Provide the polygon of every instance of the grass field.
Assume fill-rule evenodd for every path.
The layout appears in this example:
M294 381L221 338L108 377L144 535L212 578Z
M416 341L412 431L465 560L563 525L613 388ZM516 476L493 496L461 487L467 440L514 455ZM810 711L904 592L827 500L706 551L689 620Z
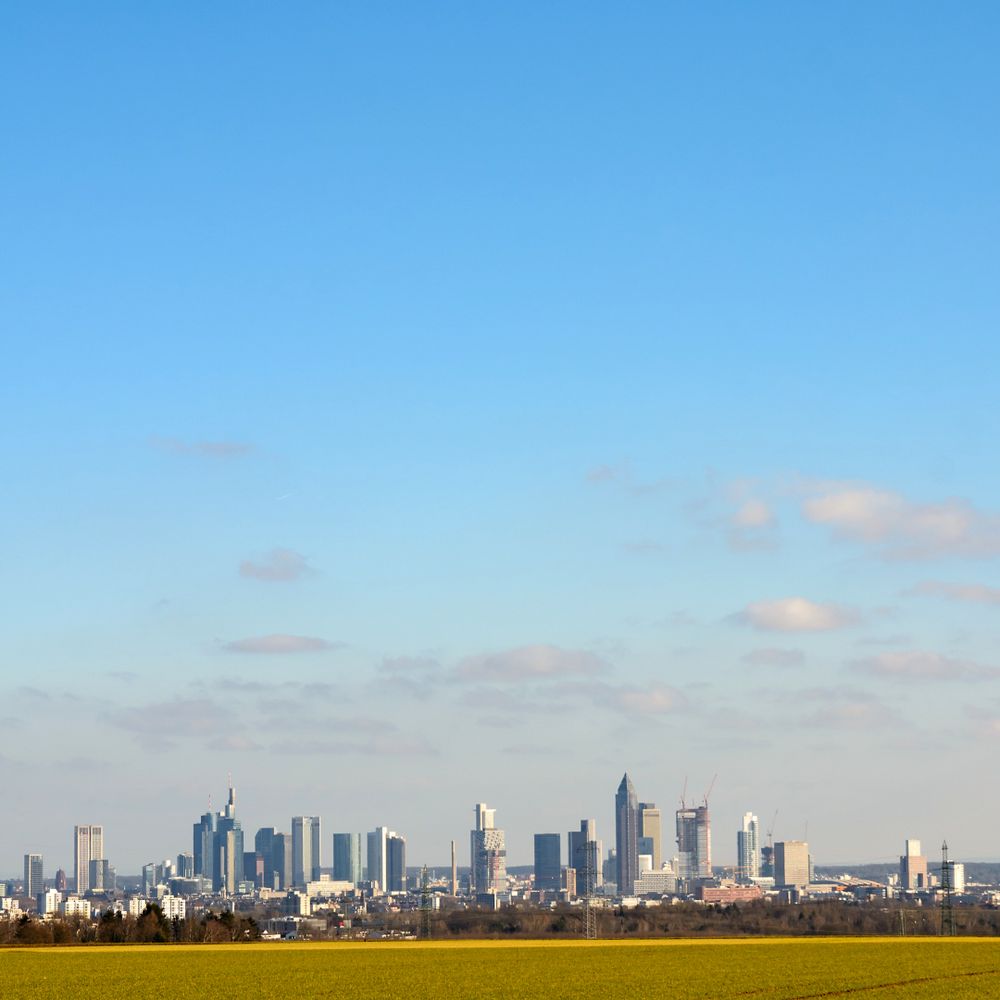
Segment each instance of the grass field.
M636 998L709 998L904 997L909 998L1000 997L1000 941L993 939L761 939L728 941L512 942L313 944L76 947L0 951L0 997L33 1000L91 997L103 1000L233 1000L310 1000L314 998L513 998L543 997L570 1000Z

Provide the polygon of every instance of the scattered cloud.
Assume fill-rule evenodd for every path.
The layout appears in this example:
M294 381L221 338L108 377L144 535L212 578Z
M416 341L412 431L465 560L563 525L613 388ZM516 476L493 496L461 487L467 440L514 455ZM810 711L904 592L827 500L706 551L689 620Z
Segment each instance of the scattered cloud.
M1000 588L993 587L982 584L961 584L932 580L921 582L903 593L909 596L928 596L939 597L955 601L996 606L1000 606Z
M586 475L587 482L594 483L603 483L612 481L623 478L625 472L621 467L617 467L603 464L594 467L589 470Z
M552 645L540 644L520 647L500 652L466 657L458 665L456 672L459 679L492 682L513 682L596 675L606 670L608 665L605 660L591 652L576 650L565 650Z
M630 716L640 716L657 715L673 712L686 706L687 701L683 694L674 688L659 683L644 687L630 686L610 686L600 685L595 688L595 704L599 707L607 707Z
M225 650L232 653L274 655L326 651L344 647L344 643L333 643L321 638L286 634L271 634L231 641L223 644Z
M967 718L973 721L976 735L982 738L1000 738L1000 716L995 709L991 710L981 705L965 706L965 714Z
M727 541L731 550L738 552L760 551L774 549L777 545L776 529L777 520L771 506L758 498L751 497L743 501L740 505L729 517L727 523Z
M675 488L677 483L667 478L643 482L636 479L629 463L623 463L618 465L602 464L592 467L586 474L586 482L596 485L611 484L634 496L640 496L654 494Z
M171 700L151 703L139 706L109 709L100 716L107 724L131 734L137 742L152 750L170 750L185 739L193 737L208 738L219 738L230 724L230 712L215 700L204 698L176 698Z
M174 454L194 455L212 459L229 459L246 456L255 450L253 445L244 442L226 441L205 441L187 442L171 437L154 436L149 439L150 444L154 449Z
M846 686L820 687L784 692L775 700L794 709L794 720L807 729L881 730L899 723L899 717L877 697L869 692Z
M752 666L759 666L788 668L802 666L805 662L805 655L802 650L770 647L751 650L742 657L742 661Z
M246 578L269 582L286 582L298 580L316 573L309 565L305 557L296 551L285 548L275 548L258 560L244 560L239 567L239 576Z
M752 498L745 501L731 517L731 524L736 527L747 528L762 528L772 526L775 522L775 517L773 512L767 504L759 499Z
M860 617L856 611L836 604L814 602L802 597L791 597L768 601L753 602L735 616L735 620L759 630L789 632L817 632L834 630L857 623Z
M871 646L891 646L906 645L911 642L911 637L905 634L890 634L892 635L872 636L864 637L856 640L854 644L860 647Z
M882 652L875 656L853 661L851 665L854 670L880 678L901 681L974 681L1000 677L1000 670L970 661L951 658L934 652L912 651Z
M413 656L385 657L377 669L381 672L391 674L410 674L425 673L437 670L440 665L436 659L429 657Z
M812 495L803 502L802 513L809 522L828 526L837 538L861 543L883 558L895 560L913 560L946 556L985 557L1000 555L1000 514L981 510L963 498L950 498L934 503L915 502L896 492L863 483L827 483L809 488Z

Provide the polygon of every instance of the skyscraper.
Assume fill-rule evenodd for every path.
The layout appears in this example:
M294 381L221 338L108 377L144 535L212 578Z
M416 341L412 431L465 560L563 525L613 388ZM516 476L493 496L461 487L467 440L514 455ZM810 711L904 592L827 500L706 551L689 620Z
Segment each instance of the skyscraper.
M653 803L639 802L639 835L640 843L638 849L638 854L650 854L652 861L652 869L657 872L662 866L662 826L660 810Z
M695 807L683 807L676 812L676 822L679 869L677 873L680 878L708 878L712 877L710 820L707 805Z
M320 853L321 837L320 816L300 816L292 818L293 883L297 886L305 886L306 882L319 880L321 872L321 857Z
M271 889L275 887L275 875L276 869L274 857L275 840L276 830L272 827L259 828L254 837L254 848L255 858L263 862L262 867L261 886Z
M33 898L44 891L44 871L42 854L24 854L24 894Z
M535 833L534 838L534 889L541 891L559 891L561 882L560 843L560 834L552 833Z
M741 829L737 833L737 879L742 882L748 882L760 876L761 859L759 837L759 821L757 816L747 811L743 816Z
M103 827L96 825L76 825L74 829L74 874L76 891L81 895L90 889L89 872L90 860L100 860L104 858L103 835Z
M235 790L230 779L227 803L223 813L219 814L216 823L213 851L214 858L213 889L230 894L235 893L240 883L244 882L244 837L241 824L236 817Z
M634 786L625 772L615 797L617 880L618 893L622 895L630 895L633 891L634 883L638 877L638 850L639 818L638 803Z
M361 837L360 833L333 833L333 879L350 882L356 886L362 879Z
M592 819L585 819L580 821L580 831L569 831L567 836L568 848L568 867L574 868L576 875L576 892L582 896L593 895L602 882L602 861L603 845L596 837L596 821Z
M406 841L404 837L391 831L386 838L387 873L387 892L406 892Z
M774 843L774 851L775 885L781 887L805 888L810 882L810 865L808 844L800 841L785 841Z
M275 833L273 843L273 849L271 865L271 874L265 877L269 884L273 884L273 880L276 876L278 889L287 889L292 886L293 862L293 847L291 834Z
M379 892L387 892L388 876L387 841L390 832L384 825L367 834L367 880L378 884Z
M193 825L193 845L194 872L195 876L203 877L214 885L215 867L215 814L210 810L201 816L198 822Z
M112 892L116 889L113 871L107 859L93 859L89 862L88 871L88 880L91 892Z
M474 893L496 893L506 890L506 855L504 831L495 827L495 809L489 809L485 803L479 803L474 807L476 827L470 833L470 870L471 888Z
M905 844L905 854L900 857L900 883L904 889L911 889L924 888L928 885L927 858L921 854L921 841L914 839L906 839Z

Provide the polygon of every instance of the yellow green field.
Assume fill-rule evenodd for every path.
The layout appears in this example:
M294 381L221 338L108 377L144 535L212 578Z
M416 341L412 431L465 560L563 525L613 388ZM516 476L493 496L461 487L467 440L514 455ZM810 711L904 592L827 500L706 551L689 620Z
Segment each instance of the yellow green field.
M728 941L523 942L270 944L217 946L138 946L49 948L0 951L0 997L35 1000L93 997L103 1000L233 1000L307 1000L315 998L513 998L693 998L905 997L909 998L1000 997L1000 941L991 939L759 939Z

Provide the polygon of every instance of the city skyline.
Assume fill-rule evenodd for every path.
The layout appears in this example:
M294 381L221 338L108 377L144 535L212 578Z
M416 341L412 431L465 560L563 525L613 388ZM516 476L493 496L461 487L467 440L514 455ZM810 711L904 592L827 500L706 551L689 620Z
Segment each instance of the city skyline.
M696 808L714 773L712 862L735 862L734 831L748 810L831 863L898 857L902 835L951 844L963 859L999 857L1000 803L978 786L1000 749L1000 469L995 462L1000 144L995 122L1000 70L990 48L1000 7L972 0L960 10L849 0L839 5L505 5L495 10L306 3L300 10L167 7L138 17L125 7L20 8L0 13L0 81L9 96L0 208L5 223L3 437L0 699L0 792L18 822L0 834L0 871L17 874L27 852L74 873L73 826L101 824L105 853L127 870L192 848L191 827L228 770L239 777L241 830L229 829L234 867L240 833L317 816L327 857L330 831L385 828L405 834L407 863L446 864L452 839L467 850L470 802L497 808L510 864L532 864L534 832L567 832L592 817L606 849L617 835L610 795L625 770L670 837L687 776Z
M468 858L458 864L468 870L473 892L497 892L504 883L508 866L538 868L540 855L551 873L552 838L557 839L560 864L575 871L575 885L581 893L599 892L603 882L620 878L619 848L631 838L631 883L644 872L668 869L680 879L710 879L714 871L730 868L737 883L770 873L766 849L780 841L794 846L805 842L781 834L777 812L766 832L753 812L744 812L737 827L721 830L721 843L734 847L732 859L724 846L721 858L712 856L713 824L717 844L721 829L711 821L706 799L697 807L682 797L673 813L675 821L665 839L661 811L653 801L641 801L627 772L614 793L611 846L606 850L595 818L583 819L564 836L536 831L528 833L530 858L508 862L506 831L496 826L497 809L480 802L474 806ZM318 881L327 872L336 880L356 882L363 876L395 893L407 889L407 869L427 866L436 870L447 867L429 860L406 862L407 837L381 824L368 831L323 833L321 816L291 816L286 834L273 826L258 827L252 837L244 834L242 821L236 816L236 790L230 773L226 805L220 813L206 812L193 825L188 850L176 853L177 863L191 868L174 872L185 877L204 876L215 891L230 895L241 882L258 877L283 889ZM135 874L107 857L102 825L76 825L73 830L74 857L86 855L84 891L111 876ZM904 888L922 887L929 861L919 854L921 840L907 837L905 855L897 858ZM886 855L869 855L854 859L819 858L819 864L878 864L889 860ZM23 870L27 879L30 858L45 866L43 853L24 852ZM255 851L258 857L257 875L244 865ZM144 872L160 865L160 861L148 861L135 868ZM174 865L175 852L166 851L164 864ZM815 860L811 849L808 856L810 869ZM965 861L988 860L965 855ZM75 862L73 884L79 884ZM525 838L523 831L516 832L517 841Z

